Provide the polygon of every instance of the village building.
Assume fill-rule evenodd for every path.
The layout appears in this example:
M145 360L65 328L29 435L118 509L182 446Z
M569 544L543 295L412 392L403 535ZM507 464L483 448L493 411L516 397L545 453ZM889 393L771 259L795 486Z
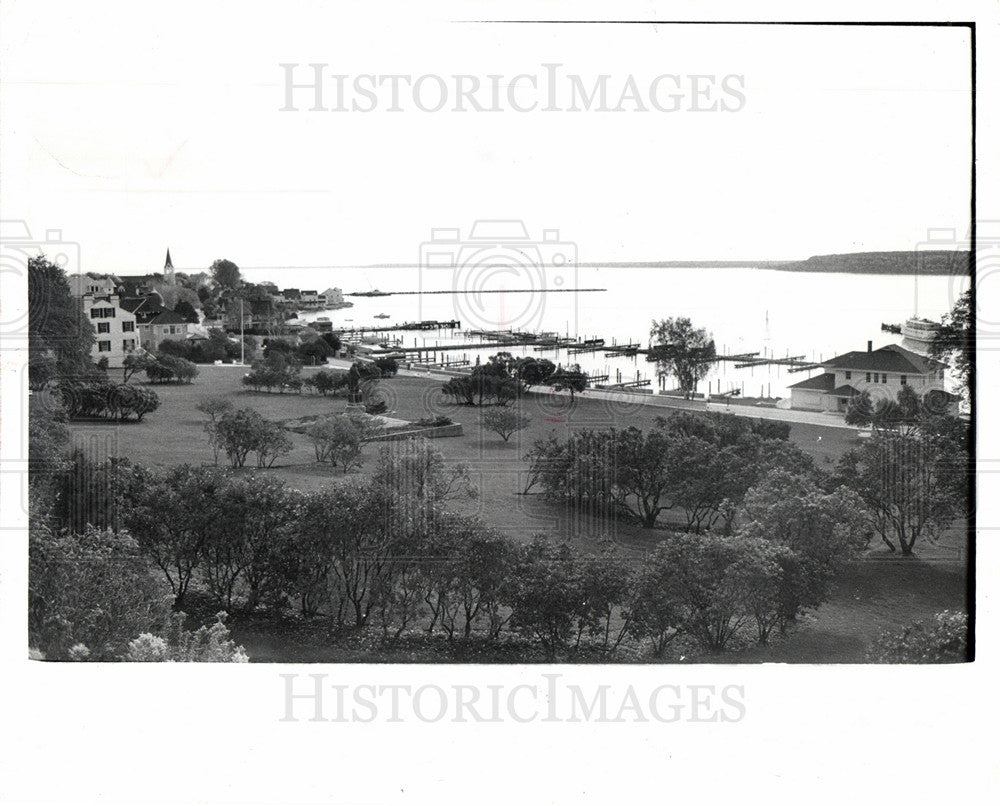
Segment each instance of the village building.
M342 305L344 302L344 296L342 290L339 288L333 287L335 288L329 288L320 295L322 304L326 306Z
M906 386L912 388L921 399L931 392L941 393L937 397L948 400L949 407L957 408L957 397L945 392L945 364L893 344L873 350L869 341L867 351L853 351L835 357L822 363L823 373L790 386L792 409L812 411L845 412L851 398L867 391L874 400L886 399L895 400L899 390Z
M87 292L80 296L84 314L94 327L96 338L91 354L96 363L106 358L108 368L119 368L123 366L125 356L141 347L141 338L135 315L124 306L116 293L96 294Z
M163 306L161 298L155 292L147 296L126 298L122 302L123 307L133 315L137 324L142 348L150 352L155 352L162 341L171 339L178 340L187 338L189 334L189 323L179 314Z

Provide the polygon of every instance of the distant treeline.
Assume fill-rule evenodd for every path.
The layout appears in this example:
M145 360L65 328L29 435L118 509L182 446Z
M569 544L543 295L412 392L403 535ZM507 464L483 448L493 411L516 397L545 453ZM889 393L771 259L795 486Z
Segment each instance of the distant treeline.
M577 264L579 268L755 268L788 271L862 274L951 275L971 274L971 254L969 250L935 250L931 251L907 251L865 252L814 256L802 261L754 260L693 260L606 262L590 262ZM382 266L371 266L366 268L418 267L404 264L386 264ZM557 289L568 291L601 291L606 289Z
M967 250L951 251L946 250L918 251L870 252L814 256L805 261L773 265L769 268L790 271L851 273L856 274L909 274L932 275L958 275L971 273L971 252Z

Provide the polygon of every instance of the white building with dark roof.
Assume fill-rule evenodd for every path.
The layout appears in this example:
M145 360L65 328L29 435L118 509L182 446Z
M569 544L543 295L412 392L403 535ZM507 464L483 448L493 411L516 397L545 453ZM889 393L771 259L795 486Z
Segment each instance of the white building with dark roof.
M91 354L95 362L106 358L108 368L121 368L126 355L136 350L141 346L136 317L133 313L123 306L119 297L115 294L95 294L87 292L82 295L81 300L84 313L96 331L95 342Z
M902 387L909 386L922 398L929 393L946 394L944 383L946 364L892 344L873 350L869 341L867 351L853 351L835 357L823 363L824 373L790 386L792 409L819 411L844 412L852 396L867 392L875 399L894 399Z

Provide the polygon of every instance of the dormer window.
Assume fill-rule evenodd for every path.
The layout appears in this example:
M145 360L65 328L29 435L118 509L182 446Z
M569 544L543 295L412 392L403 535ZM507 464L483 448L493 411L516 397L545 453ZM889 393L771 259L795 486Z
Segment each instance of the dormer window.
M845 371L845 379L849 381L852 377L852 372L848 370L849 371Z

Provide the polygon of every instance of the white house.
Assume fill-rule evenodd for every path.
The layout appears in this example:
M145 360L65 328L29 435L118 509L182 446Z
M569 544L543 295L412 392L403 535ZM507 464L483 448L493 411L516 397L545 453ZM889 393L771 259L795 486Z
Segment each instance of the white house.
M931 391L946 394L944 386L946 365L893 344L873 350L869 341L867 351L854 351L837 356L823 363L824 373L790 386L792 409L837 412L845 412L850 398L867 391L874 401L885 399L895 400L897 394L903 386L910 386L922 399ZM951 403L958 399L947 395Z
M107 357L108 368L120 368L127 354L139 348L141 344L135 315L121 306L120 298L115 294L102 294L84 293L81 298L85 316L90 320L96 332L96 340L91 352L95 362Z
M73 296L80 298L86 294L99 295L115 294L117 290L114 280L107 276L103 277L79 273L66 276Z

